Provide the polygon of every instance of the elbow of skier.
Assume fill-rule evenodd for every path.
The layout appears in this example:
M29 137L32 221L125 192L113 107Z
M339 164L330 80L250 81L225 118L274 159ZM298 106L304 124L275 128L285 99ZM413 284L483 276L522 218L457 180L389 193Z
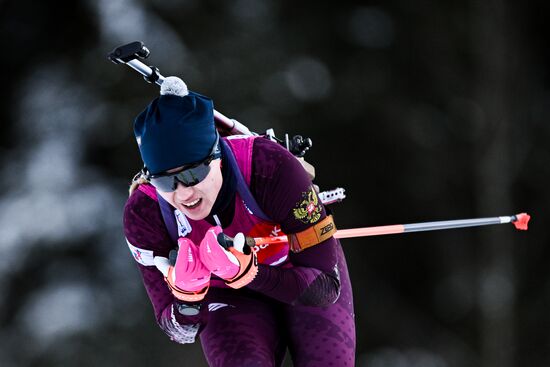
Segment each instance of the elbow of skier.
M326 273L321 273L300 295L293 303L295 305L318 307L325 307L329 306L337 301L340 295L341 289L341 284L338 270L335 266L334 273L330 274Z

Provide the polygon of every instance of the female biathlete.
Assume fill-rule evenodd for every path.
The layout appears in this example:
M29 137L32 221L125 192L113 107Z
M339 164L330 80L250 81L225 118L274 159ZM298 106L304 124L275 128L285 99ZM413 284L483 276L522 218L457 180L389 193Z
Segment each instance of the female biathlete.
M145 168L134 183L134 188L124 208L124 230L128 245L138 265L159 326L176 343L192 343L199 336L207 362L212 366L281 366L287 348L294 366L353 366L355 358L355 332L352 293L345 258L339 241L332 236L335 230L332 216L328 215L307 174L297 159L280 145L262 137L252 136L220 137L215 127L212 100L189 90L179 78L169 77L162 83L161 92L135 120L134 131ZM245 237L279 236L284 233L289 237L289 242L257 246L247 244Z

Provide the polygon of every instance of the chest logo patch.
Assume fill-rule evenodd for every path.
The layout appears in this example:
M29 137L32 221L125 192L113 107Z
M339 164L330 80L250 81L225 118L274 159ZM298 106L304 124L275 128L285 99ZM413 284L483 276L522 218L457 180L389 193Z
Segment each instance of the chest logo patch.
M322 210L318 197L312 186L308 191L302 193L302 197L301 201L297 202L296 206L293 210L293 214L296 219L304 223L308 224L312 224L318 221L321 216Z
M269 244L256 245L251 249L257 254L258 262L266 265L275 266L283 262L287 259L289 250L288 242L278 242ZM284 234L279 225L274 225L273 223L262 222L258 223L246 234L251 237L279 236Z

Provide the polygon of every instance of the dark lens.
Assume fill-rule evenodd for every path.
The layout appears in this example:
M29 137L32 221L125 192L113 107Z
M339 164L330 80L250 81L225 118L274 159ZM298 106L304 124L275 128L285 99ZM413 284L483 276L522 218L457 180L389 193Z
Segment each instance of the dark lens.
M199 183L205 179L208 174L210 170L210 166L205 162L195 167L187 169L176 174L175 173L175 178L179 181L186 186L193 186Z
M150 183L156 188L161 191L166 192L173 192L176 188L176 182L174 176L162 176L160 177L150 178Z
M150 176L150 183L159 190L165 192L172 192L176 190L178 181L187 187L196 185L197 184L204 180L211 170L209 165L212 160L212 156L203 161L203 162L188 168L184 168L182 171L171 174L166 174L158 176Z
M204 180L209 173L210 169L209 162L205 162L194 167L186 169L180 172L165 176L151 177L149 182L157 189L164 192L172 192L176 190L177 186L177 181L181 182L186 187L193 186Z

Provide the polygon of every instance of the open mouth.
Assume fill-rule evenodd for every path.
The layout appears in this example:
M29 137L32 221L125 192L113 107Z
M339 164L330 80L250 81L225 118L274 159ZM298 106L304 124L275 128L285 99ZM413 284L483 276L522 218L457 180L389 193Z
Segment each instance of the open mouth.
M195 207L199 206L202 201L202 198L199 198L195 200L187 203L182 203L183 206L190 209L197 208Z

